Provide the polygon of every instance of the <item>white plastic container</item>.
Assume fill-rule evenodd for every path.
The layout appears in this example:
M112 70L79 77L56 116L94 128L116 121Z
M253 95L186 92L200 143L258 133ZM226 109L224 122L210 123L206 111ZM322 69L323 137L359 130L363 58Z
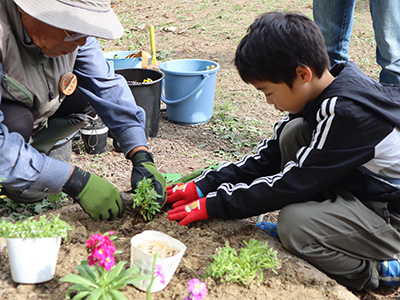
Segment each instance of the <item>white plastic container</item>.
M142 249L155 241L158 244L162 244L168 249L174 249L174 253L175 255L167 257L162 257L159 252L155 265L161 265L163 274L165 275L165 282L162 284L160 276L156 276L150 290L151 293L157 292L163 289L167 286L174 274L184 254L186 247L182 242L163 233L158 231L146 230L139 234L132 237L131 242L131 267L135 266L139 268L142 274L151 276L154 257L155 253L151 254L147 251ZM150 280L144 280L134 286L143 291L147 291Z
M53 279L62 237L55 237L53 238L29 238L25 239L19 238L14 238L6 239L12 278L14 282L26 284L34 284L48 281Z

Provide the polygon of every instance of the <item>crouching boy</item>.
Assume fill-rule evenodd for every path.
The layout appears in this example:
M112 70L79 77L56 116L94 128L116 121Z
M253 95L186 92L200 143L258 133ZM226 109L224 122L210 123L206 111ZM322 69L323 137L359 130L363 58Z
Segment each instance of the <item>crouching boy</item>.
M269 12L257 18L237 47L235 64L242 79L266 95L267 102L278 110L289 112L282 120L275 125L273 138L262 141L254 155L247 155L237 163L224 163L216 170L207 170L192 182L182 186L169 187L167 202L173 204L174 209L168 212L170 220L179 220L181 225L210 218L234 219L255 216L280 209L277 228L280 240L287 250L305 259L342 284L353 289L375 289L381 283L400 286L400 266L398 261L400 250L400 89L396 86L384 86L369 78L352 62L338 64L329 69L329 61L322 35L315 23L305 16L292 13Z

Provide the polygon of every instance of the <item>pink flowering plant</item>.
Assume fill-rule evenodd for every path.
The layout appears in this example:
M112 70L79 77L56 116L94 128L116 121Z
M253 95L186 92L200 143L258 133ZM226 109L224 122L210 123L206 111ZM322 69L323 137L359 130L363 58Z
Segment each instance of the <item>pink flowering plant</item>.
M110 299L123 300L127 299L119 290L129 284L133 284L149 279L149 276L141 275L140 270L136 267L125 269L126 261L122 261L115 265L115 255L122 251L117 251L112 241L117 238L112 230L105 234L94 234L85 242L90 253L87 259L84 260L76 267L80 275L74 274L70 274L60 279L61 282L69 282L75 284L67 290L66 298L71 299L71 292L76 291L76 293L72 299L77 300L86 298L90 296L90 299Z
M165 275L164 273L161 265L157 265L156 262L158 255L158 253L155 253L153 260L151 275L149 284L147 288L146 296L146 300L151 300L151 288L153 284L156 277L160 277L160 280L161 284L165 284Z
M205 298L207 294L207 287L205 283L196 278L192 278L188 283L188 291L189 295L185 296L183 300L201 300Z

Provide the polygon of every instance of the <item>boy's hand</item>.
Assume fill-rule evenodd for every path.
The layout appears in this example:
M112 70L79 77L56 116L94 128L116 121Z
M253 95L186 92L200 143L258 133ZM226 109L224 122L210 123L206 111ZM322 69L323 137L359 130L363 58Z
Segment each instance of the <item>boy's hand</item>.
M167 203L174 203L172 207L177 207L191 202L194 200L199 199L199 197L196 184L192 182L189 183L180 183L176 185L171 186L173 185L167 187Z
M97 220L112 220L123 216L125 204L124 200L115 186L108 181L96 175L84 171L77 167L75 167L70 177L64 186L63 191L75 199L92 219Z
M168 219L172 221L180 220L179 225L185 226L193 222L208 219L209 217L206 208L206 199L205 197L192 202L187 205L182 205L171 210L167 212L168 214Z

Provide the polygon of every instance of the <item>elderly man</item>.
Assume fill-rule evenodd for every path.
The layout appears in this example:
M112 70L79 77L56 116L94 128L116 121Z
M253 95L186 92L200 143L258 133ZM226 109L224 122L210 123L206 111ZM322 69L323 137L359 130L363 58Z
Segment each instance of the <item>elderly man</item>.
M145 115L143 110L136 105L130 90L124 78L113 74L102 54L101 49L95 37L107 39L119 39L124 31L110 5L110 0L0 0L0 33L2 41L0 45L0 154L0 175L3 192L13 200L23 202L32 202L40 200L48 193L57 193L62 190L75 199L93 219L112 219L122 216L124 209L124 201L118 190L109 182L68 163L56 160L46 155L55 143L87 125L98 114L118 140L124 153L133 163L131 182L133 190L141 179L150 178L159 196L160 205L165 204L165 178L158 172L148 148L144 129L145 125Z

